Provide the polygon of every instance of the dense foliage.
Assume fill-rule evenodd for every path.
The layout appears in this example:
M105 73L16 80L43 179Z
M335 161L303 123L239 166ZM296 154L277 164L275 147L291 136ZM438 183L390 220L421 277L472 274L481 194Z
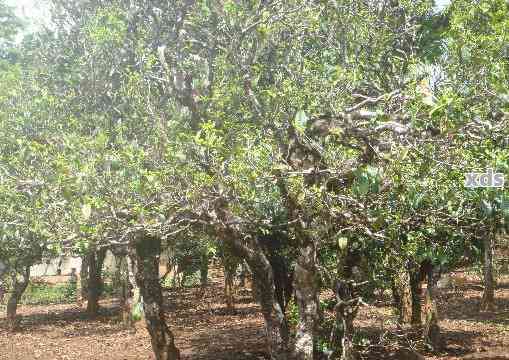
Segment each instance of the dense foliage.
M509 210L505 189L465 187L465 173L491 171L506 174L509 166L509 20L506 0L456 1L439 13L431 1L257 1L147 1L51 0L52 25L17 44L12 43L21 24L0 1L0 261L12 276L13 288L31 266L56 253L76 254L86 259L90 272L89 289L97 284L105 248L130 259L124 274L141 289L153 347L158 359L177 359L179 355L164 317L157 266L162 252L168 252L175 266L189 265L186 275L199 270L218 251L228 273L245 261L250 268L265 321L271 358L317 359L320 353L343 359L354 359L353 320L364 298L369 298L374 288L391 289L402 322L424 323L424 338L432 347L440 347L436 308L421 317L421 283L428 279L427 300L433 302L432 285L438 273L484 257L485 307L493 303L493 235L507 225ZM330 306L336 317L333 323L323 321L321 295L326 289L335 294Z

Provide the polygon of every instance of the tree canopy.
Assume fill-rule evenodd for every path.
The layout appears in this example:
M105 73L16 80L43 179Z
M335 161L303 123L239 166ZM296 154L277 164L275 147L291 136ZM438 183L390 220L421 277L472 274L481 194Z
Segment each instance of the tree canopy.
M495 232L506 227L509 213L505 188L465 186L466 173L505 175L509 167L509 46L508 3L502 0L456 1L438 14L432 1L257 1L105 1L50 0L52 25L15 44L16 34L22 25L11 8L0 1L0 261L17 274L58 252L94 256L102 249L127 249L137 266L136 281L143 295L148 325L157 359L177 359L179 355L164 317L156 263L164 249L198 241L201 255L213 240L218 247L249 265L259 291L271 358L317 359L320 352L351 360L353 356L352 321L364 297L358 290L367 284L393 291L402 320L420 323L420 283L427 274L431 298L432 277L426 266L452 269L466 260L476 262L483 252L486 284L494 282L490 268ZM287 301L280 301L281 285L277 279L282 270L293 282L293 300L299 312L296 328L289 331ZM332 338L321 341L324 326L319 295L327 289L336 294ZM439 325L434 314L426 317L424 338L437 348L429 327ZM413 309L405 316L405 286L413 295ZM493 285L486 285L485 303L493 303Z

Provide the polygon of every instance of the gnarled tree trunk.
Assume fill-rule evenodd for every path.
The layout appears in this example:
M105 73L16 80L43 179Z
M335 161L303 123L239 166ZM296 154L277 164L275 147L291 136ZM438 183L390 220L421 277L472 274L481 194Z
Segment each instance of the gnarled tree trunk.
M493 232L487 231L483 238L484 257L483 266L484 290L482 299L481 304L481 311L493 311L495 308L494 300L495 282L493 270L494 252L494 238L495 234L493 230Z
M206 287L208 284L209 263L209 255L205 252L201 255L200 270L200 283L202 288Z
M256 290L256 298L260 303L265 322L267 336L268 348L271 359L278 360L283 360L290 359L288 347L289 333L287 320L283 310L277 300L273 268L262 248L257 237L245 237L233 227L226 226L221 228L216 228L218 238L223 239L238 257L245 260L249 266L253 274L253 278L255 283L254 290ZM231 216L226 210L227 208L226 204L217 203L217 214L223 223L227 223Z
M122 301L122 317L123 323L127 326L133 326L133 324L143 318L143 311L136 312L135 309L139 310L139 307L142 307L142 299L139 286L136 281L136 274L137 270L135 254L130 254L126 256L124 266L125 266L122 279L124 291L124 298Z
M260 304L264 318L269 352L271 359L278 360L283 360L288 359L289 353L288 354L289 331L287 320L281 305L276 298L276 289L274 281L274 274L270 263L264 254L260 253L255 253L253 257L247 260L248 263L253 273L254 281L254 286L256 287L257 299Z
M87 296L87 313L91 316L97 316L99 311L99 299L101 295L102 291L102 269L104 260L106 253L106 249L102 249L98 251L91 251L87 258L88 266Z
M125 255L118 254L114 254L115 264L115 270L112 277L112 286L117 296L122 297L123 290L125 283L124 279L126 278L127 268L125 259Z
M410 280L410 284L412 307L412 316L411 321L412 325L416 326L420 326L422 323L422 285L420 273L416 271L411 271L409 275Z
M248 272L246 263L243 261L241 264L241 270L239 276L238 275L239 281L239 287L244 288L246 288L246 279L248 275Z
M229 264L226 264L227 260L225 259L224 271L225 293L227 311L232 314L235 310L235 288L234 284L235 274L235 268Z
M393 295L395 300L399 315L398 323L404 324L408 324L412 322L413 307L412 290L410 284L410 275L408 271L402 271L395 275L393 287Z
M88 296L88 276L89 264L88 256L82 256L81 268L79 273L79 277L77 285L78 286L77 291L77 304L81 307L84 301L86 301Z
M224 289L226 301L226 308L229 313L233 313L235 310L235 279L237 270L240 260L236 253L237 253L230 242L224 242L222 250L222 258L224 274Z
M132 326L131 307L129 306L129 302L131 295L131 287L129 283L129 269L128 267L127 256L124 254L120 255L115 255L116 271L114 282L114 287L117 289L119 298L119 303L121 311L121 316L123 324L128 327Z
M436 351L442 350L443 345L443 340L440 329L439 325L438 312L436 303L434 295L434 286L433 269L431 265L426 273L427 281L427 286L425 294L425 320L424 324L423 337L426 342Z
M180 359L180 354L174 343L174 337L166 323L162 292L159 276L159 258L161 251L161 239L150 236L145 236L136 243L136 261L137 265L136 282L140 288L143 299L145 320L148 331L151 337L151 342L154 353L157 360L176 360Z
M359 303L359 299L355 297L354 290L354 285L352 281L339 280L337 281L335 290L337 303L335 307L336 322L335 326L336 330L331 341L336 349L340 343L341 352L340 359L343 360L354 360L357 358L353 343L354 331L354 327L353 322L357 314Z
M8 300L6 312L7 317L8 327L10 331L14 331L18 328L19 322L17 315L17 310L18 304L29 283L30 277L30 267L26 267L22 275L22 280L20 281L17 273L12 275L12 287L13 287L11 295Z
M317 324L319 320L319 309L317 275L316 262L316 249L314 243L310 242L300 248L300 253L297 259L294 276L294 285L296 302L299 309L299 320L295 337L295 346L294 353L295 359L302 360L313 360L315 355Z
M283 360L290 359L288 344L289 340L289 331L287 319L281 304L278 302L276 293L277 291L274 279L274 272L271 264L256 238L252 238L249 244L244 243L242 236L230 228L219 231L219 237L225 240L238 257L244 259L251 269L253 277L253 288L255 295L255 299L260 303L265 323L268 351L271 359L276 360Z
M358 311L360 300L357 293L356 287L360 286L353 281L354 276L353 269L359 265L360 257L356 254L352 250L347 243L338 250L338 272L339 278L334 285L334 290L336 298L336 304L334 308L335 314L335 327L331 336L330 342L334 350L332 358L338 358L342 360L353 360L357 358L357 353L355 352L353 340L354 334L354 320Z

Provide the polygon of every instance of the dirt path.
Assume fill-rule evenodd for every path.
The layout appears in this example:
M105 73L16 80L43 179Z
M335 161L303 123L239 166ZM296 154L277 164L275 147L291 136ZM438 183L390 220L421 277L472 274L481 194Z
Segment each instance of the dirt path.
M20 312L23 316L22 330L14 335L5 332L5 321L2 314L0 318L0 360L38 359L45 360L81 359L86 360L116 360L153 359L148 335L142 323L134 330L124 329L119 321L118 308L114 300L102 302L101 315L96 319L88 319L83 310L73 305L61 305L21 307ZM257 305L253 303L249 290L241 292L237 299L237 310L235 314L227 314L225 310L221 275L216 273L208 288L203 293L198 287L167 291L169 315L168 322L176 335L176 340L185 360L264 360L264 345L263 322ZM501 282L497 295L498 311L491 313L479 313L478 304L481 294L481 288L475 279L471 278L460 288L441 291L440 299L441 326L446 339L446 348L441 354L432 356L427 352L427 359L453 360L462 358L467 355L482 355L493 349L509 352L509 277ZM364 359L409 359L396 354L391 347L391 334L405 338L409 347L417 346L406 333L397 330L396 317L385 302L362 308L356 323L359 329L359 338L370 340L365 345Z

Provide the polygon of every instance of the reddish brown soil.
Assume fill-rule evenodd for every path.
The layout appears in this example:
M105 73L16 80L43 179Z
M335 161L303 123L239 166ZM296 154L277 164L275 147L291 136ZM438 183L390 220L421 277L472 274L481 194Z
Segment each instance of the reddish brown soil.
M452 360L474 355L486 360L488 351L495 350L499 353L509 353L509 278L501 282L497 295L497 311L490 313L480 313L477 309L482 290L477 279L467 277L467 282L453 290L441 291L439 298L439 310L442 318L440 324L446 339L446 348L439 353L426 352L421 343L412 339L411 330L398 330L395 316L384 301L362 308L356 321L359 331L359 336L370 340L363 348L362 359L409 359L408 355L401 355L401 348L414 348L430 359ZM22 330L14 334L5 331L5 319L0 315L0 360L38 359L45 360L81 359L86 360L112 360L153 359L148 334L140 323L135 330L125 329L119 321L118 308L114 300L103 301L101 315L95 319L88 318L82 309L74 305L22 306L19 313L23 315ZM168 321L175 335L184 360L237 360L264 359L264 342L263 323L257 305L253 303L249 291L241 292L237 298L237 310L235 314L227 314L224 305L222 278L216 277L204 293L198 287L168 291L168 309L170 314Z
M118 307L116 300L101 301L101 312L98 318L90 319L83 310L75 305L22 306L18 309L23 318L20 331L12 335L6 331L4 314L0 315L0 360L38 359L43 360L99 360L106 359L111 360L154 359L151 350L149 336L142 323L138 323L135 329L125 329L120 322ZM254 304L248 290L239 291L235 313L229 315L225 309L221 277L215 276L213 280L204 292L197 288L188 288L166 291L169 317L168 322L176 335L176 341L184 359L224 359L247 360L264 359L264 345L263 322L256 304Z
M364 358L373 359L407 359L407 357L395 355L403 350L412 349L423 355L428 359L455 360L469 357L487 360L498 359L501 353L509 360L509 277L505 276L500 279L496 297L497 310L493 312L479 312L480 300L482 296L482 287L478 277L461 272L456 272L452 278L459 279L454 289L445 289L436 291L441 329L445 343L443 349L439 351L433 351L425 346L420 340L421 330L401 329L397 324L397 318L387 300L379 302L376 306L369 306L362 309L356 321L356 326L360 328L360 332L371 341L371 345L366 347Z

